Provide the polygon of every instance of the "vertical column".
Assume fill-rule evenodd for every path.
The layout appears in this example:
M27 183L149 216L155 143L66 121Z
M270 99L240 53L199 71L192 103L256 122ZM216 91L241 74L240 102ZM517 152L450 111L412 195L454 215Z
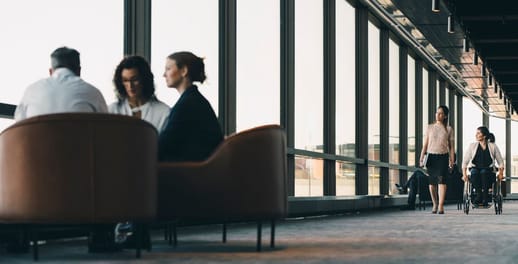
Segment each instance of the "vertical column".
M428 119L425 123L429 124L435 121L435 114L437 107L437 99L438 99L436 94L437 84L437 72L435 71L431 71L430 69L429 74L429 80L428 99L429 97L428 106Z
M389 162L389 126L390 110L389 73L389 31L385 28L381 28L380 31L380 100L380 162ZM381 167L380 170L380 194L385 195L389 193L389 168Z
M145 57L150 63L151 55L151 0L124 0L124 55L139 55Z
M324 43L323 47L324 69L324 81L323 85L324 89L324 147L324 153L335 154L336 150L335 130L336 124L336 75L336 2L332 0L333 1L323 1L324 8L323 9L323 17L324 21L323 25ZM324 162L324 195L336 195L336 169L335 160L330 160L326 159Z
M219 110L218 114L220 123L226 135L235 132L236 126L236 19L236 10L237 0L219 0Z
M457 163L459 166L462 162L463 158L463 149L464 151L463 142L463 133L464 135L463 126L463 117L464 113L463 108L463 96L459 94L460 95L456 95L457 105L457 111L456 115L457 121L457 127L455 128L457 132L457 138L455 139L457 143L457 148L456 152L457 156Z
M364 6L359 6L355 9L356 15L355 28L356 40L355 44L356 48L355 58L356 70L355 76L356 104L356 146L355 144L356 157L366 160L368 159L368 73L368 43L368 11ZM356 195L364 195L368 194L368 166L366 161L362 164L357 164L356 168L355 183Z
M410 166L414 166L418 167L419 163L420 155L423 144L423 122L426 122L426 120L423 120L423 60L416 60L415 67L415 107L416 111L415 118L415 164L407 164Z
M294 73L295 57L294 47L295 31L295 0L280 0L280 19L281 17L280 30L280 72L281 112L280 120L281 125L285 130L287 138L287 144L288 148L294 148L294 97L295 92L294 83L295 77ZM288 195L293 197L294 193L295 179L294 180L295 168L294 155L288 155L287 161L288 165L288 179L287 183L288 187Z
M398 57L399 63L399 94L400 98L399 115L400 124L399 127L399 134L400 142L399 153L400 165L408 165L408 89L409 91L408 82L408 46L400 46L399 51ZM407 170L399 170L399 183L406 183L407 179Z
M446 99L445 101L446 95L446 82L441 77L439 80L439 93L438 104L435 106L444 105L445 105Z

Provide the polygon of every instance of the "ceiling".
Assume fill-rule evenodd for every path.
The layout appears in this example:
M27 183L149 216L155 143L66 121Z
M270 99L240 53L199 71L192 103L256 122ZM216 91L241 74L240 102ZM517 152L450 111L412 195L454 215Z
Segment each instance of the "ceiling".
M471 94L491 113L498 116L506 117L506 110L514 110L513 120L517 116L518 104L518 4L513 0L439 0L439 12L432 12L432 0L391 0L394 4L418 29L443 58L449 62L461 76L465 85L465 90ZM452 13L454 22L454 33L448 33L448 17ZM465 37L468 42L469 50L463 50ZM474 64L475 53L478 57L478 65ZM482 73L482 68L486 69L484 77Z

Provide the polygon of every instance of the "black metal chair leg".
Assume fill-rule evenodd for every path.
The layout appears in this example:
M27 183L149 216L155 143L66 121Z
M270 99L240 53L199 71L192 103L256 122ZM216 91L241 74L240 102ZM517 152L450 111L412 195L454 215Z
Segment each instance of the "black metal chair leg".
M274 248L275 246L275 220L272 219L271 222L271 233L270 248Z
M135 232L136 254L136 258L140 258L141 256L142 238L143 240L142 229L142 225L140 224L135 224Z
M261 250L261 241L262 229L262 225L261 221L258 221L257 226L257 240L256 251L260 252Z
M38 261L39 260L38 237L37 230L36 232L33 228L30 232L31 234L31 238L33 245L32 244L33 250L33 259L34 261Z
M222 242L225 243L227 242L227 227L226 223L223 223L222 228Z
M176 247L177 245L177 232L176 223L174 223L172 227L173 231L173 246Z

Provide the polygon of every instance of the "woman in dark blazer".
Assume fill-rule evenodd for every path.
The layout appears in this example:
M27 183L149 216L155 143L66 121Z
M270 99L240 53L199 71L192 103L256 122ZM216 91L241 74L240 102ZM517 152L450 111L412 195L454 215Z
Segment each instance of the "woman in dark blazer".
M198 91L198 87L192 83L197 82L203 83L206 78L203 59L198 57L190 52L176 52L167 57L164 75L168 87L177 89L181 96L171 110L164 128L161 132L159 138L159 161L199 161L204 160L209 157L214 150L223 140L223 135L217 118L208 100Z

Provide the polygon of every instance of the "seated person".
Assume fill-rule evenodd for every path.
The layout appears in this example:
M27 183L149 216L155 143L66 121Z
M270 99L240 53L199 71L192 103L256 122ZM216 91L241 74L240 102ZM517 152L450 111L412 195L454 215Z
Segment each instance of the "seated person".
M476 197L473 204L481 204L484 206L488 206L488 190L493 181L494 173L494 167L498 167L498 173L497 175L500 182L503 178L504 165L502 156L499 149L494 142L494 135L490 133L487 127L482 126L477 128L476 137L477 142L471 143L465 153L462 165L463 173L463 180L468 181L468 175L467 170L469 170L471 177L470 179L476 191Z
M115 90L118 101L109 105L108 109L110 113L134 116L142 119L150 123L160 132L163 127L170 110L169 106L157 99L155 95L154 76L147 61L142 56L128 56L123 59L116 68L113 80L116 89Z
M177 89L181 96L171 110L168 119L167 124L161 132L159 138L159 161L201 161L207 159L223 140L223 135L217 118L208 100L198 91L198 87L192 83L197 82L202 83L206 78L204 60L189 52L176 52L167 57L164 75L168 87Z
M418 192L420 186L418 185L424 186L428 186L428 176L424 172L420 170L416 170L407 181L406 183L401 186L397 183L395 184L400 194L406 194L409 189L408 196L407 205L400 208L402 210L415 210L415 206L416 196Z
M75 49L65 47L61 47L52 52L51 56L51 68L49 69L50 77L38 81L27 87L23 96L15 111L14 120L19 121L33 116L54 113L81 112L107 112L107 107L104 98L98 89L80 78L81 68L79 54Z

